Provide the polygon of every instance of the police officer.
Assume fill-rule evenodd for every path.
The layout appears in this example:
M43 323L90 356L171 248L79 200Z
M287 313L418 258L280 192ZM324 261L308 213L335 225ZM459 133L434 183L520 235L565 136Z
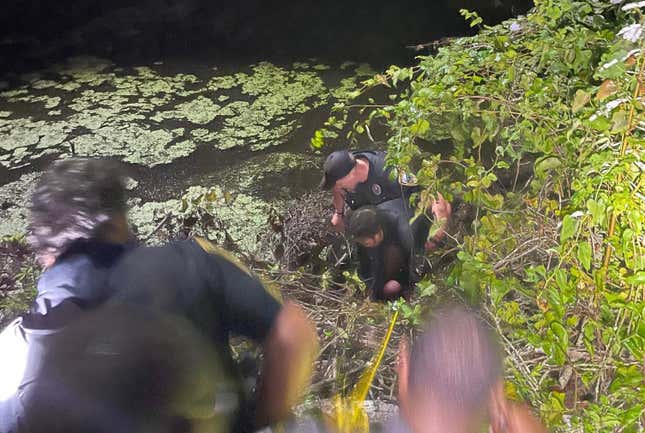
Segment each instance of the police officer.
M307 379L316 345L315 331L300 307L288 303L283 305L268 293L254 276L225 253L205 240L195 239L173 242L160 247L135 246L129 243L131 238L126 217L124 177L119 166L107 160L75 158L56 162L41 178L32 197L29 240L45 270L38 282L38 294L30 312L17 319L0 334L0 353L13 355L0 358L0 376L7 372L12 376L0 377L0 433L28 431L48 431L47 420L56 419L59 431L65 431L65 421L82 417L91 432L98 415L85 404L91 396L75 393L76 386L68 381L74 373L49 370L43 360L48 358L48 347L56 343L55 335L83 318L85 314L111 302L122 305L140 317L175 317L188 323L211 344L225 369L236 369L228 344L229 333L244 336L261 343L264 355L256 406L243 405L241 391L224 397L214 390L210 395L212 409L226 405L232 417L238 415L235 431L248 431L284 417L298 397L298 392ZM93 355L86 358L122 356L119 347L134 347L130 344L111 345L109 338L106 344L88 344L86 348ZM125 383L138 383L140 370L123 368L114 374L127 374ZM149 401L168 402L164 394L169 391L162 386L148 391L160 394ZM147 426L123 426L123 431L147 431ZM100 336L92 334L82 341L101 341ZM125 361L121 363L97 362L97 365L130 365ZM62 380L51 387L51 375ZM156 413L163 415L164 407L158 407ZM100 391L100 386L82 388ZM137 405L122 405L136 411ZM154 428L163 431L157 422Z
M404 192L407 199L415 189L402 186L397 180L391 178L391 168L385 168L385 159L386 153L382 151L356 151L340 150L330 154L324 164L324 174L320 184L321 189L332 189L334 213L331 220L332 225L339 231L344 230L343 218L346 204L353 210L365 205L377 205L386 201L403 197Z

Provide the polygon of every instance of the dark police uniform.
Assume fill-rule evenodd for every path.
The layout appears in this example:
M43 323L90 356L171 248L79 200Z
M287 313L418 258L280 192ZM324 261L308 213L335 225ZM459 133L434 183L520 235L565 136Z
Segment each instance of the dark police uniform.
M126 248L94 243L73 249L58 259L54 266L42 275L38 287L39 293L32 312L22 320L42 329L41 333L49 333L58 329L46 329L48 325L46 318L54 309L71 304L79 309L68 316L68 323L73 323L81 312L94 308L109 299L108 305L120 305L140 314L142 319L148 317L150 323L160 323L159 333L169 326L163 317L173 317L188 323L213 346L222 368L231 371L235 369L228 342L229 332L248 337L260 342L267 336L281 307L278 301L265 291L261 283L210 243L199 240L172 242L162 247ZM7 403L0 403L0 414L10 418L0 421L0 432L31 431L30 423L37 422L44 417L54 418L55 413L73 418L75 411L89 410L87 420L95 415L102 420L111 415L110 411L98 415L85 405L87 399L80 395L70 395L66 400L56 399L57 392L71 387L51 385L58 380L70 381L73 375L66 369L48 369L41 364L28 368L14 398ZM213 403L228 405L230 415L238 409L241 401L240 386L232 390L228 385L223 399L218 397L215 389L212 394ZM114 356L121 352L110 346L88 344L93 354L103 356ZM144 330L132 329L133 336L140 341L148 341L141 336L152 331L147 324ZM43 357L29 342L29 358L42 361ZM133 424L113 425L114 432L132 430ZM54 347L53 352L58 353L56 339L47 337L46 341ZM156 347L177 347L174 341L166 341ZM123 348L124 341L116 339L115 346ZM137 324L135 318L128 318L132 328ZM147 358L153 366L158 356ZM128 359L114 365L130 365ZM96 335L90 334L85 341L93 341ZM97 247L102 253L96 255Z
M383 287L388 280L395 280L400 283L404 291L410 288L414 273L412 257L418 251L425 241L430 227L430 222L424 216L418 217L411 226L409 222L414 215L414 211L401 198L380 203L377 207L383 223L383 241L376 247L368 248L358 245L359 267L359 274L361 278L367 285L373 299L384 300Z
M354 191L345 191L345 200L348 206L353 210L366 205L377 205L386 201L402 197L409 198L409 194L413 192L414 188L405 187L399 184L397 180L391 178L391 168L385 168L385 160L386 152L382 151L356 151L351 153L356 159L363 159L369 163L369 168L368 177L366 181L357 185Z

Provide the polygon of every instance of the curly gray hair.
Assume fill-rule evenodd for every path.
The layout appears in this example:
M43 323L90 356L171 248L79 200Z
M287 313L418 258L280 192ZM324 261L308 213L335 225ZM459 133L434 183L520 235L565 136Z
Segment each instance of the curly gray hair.
M114 216L126 211L124 172L120 164L112 160L84 158L73 158L55 162L41 177L31 198L28 240L40 260L46 256L58 257L73 243L78 240L95 238L102 225Z

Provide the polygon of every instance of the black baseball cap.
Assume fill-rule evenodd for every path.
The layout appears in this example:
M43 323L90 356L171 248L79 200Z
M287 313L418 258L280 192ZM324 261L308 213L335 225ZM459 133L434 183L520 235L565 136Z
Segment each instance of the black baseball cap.
M323 177L320 183L320 188L325 189L329 189L340 179L346 176L354 167L355 163L355 159L351 152L344 150L339 151L335 151L328 156L324 164L324 172Z

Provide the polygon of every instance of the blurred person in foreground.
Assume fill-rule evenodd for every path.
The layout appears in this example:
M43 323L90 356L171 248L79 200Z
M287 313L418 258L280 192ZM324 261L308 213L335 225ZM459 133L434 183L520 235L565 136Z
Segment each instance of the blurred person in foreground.
M158 247L137 246L132 243L126 213L126 196L122 168L114 162L100 159L74 158L56 162L40 179L31 200L30 232L29 241L45 271L39 279L37 296L29 312L12 322L0 335L0 433L41 430L47 419L59 418L59 427L64 430L65 415L72 416L76 410L86 422L86 431L100 431L92 428L96 410L105 396L74 392L73 369L83 369L73 362L53 362L50 371L45 360L57 349L57 341L65 341L64 347L73 347L70 330L89 313L110 304L128 307L131 316L154 317L163 324L166 317L188 324L210 344L227 373L238 378L228 342L229 334L242 335L262 344L263 362L255 405L245 404L238 379L234 395L225 398L231 418L237 419L233 431L248 431L278 420L287 415L307 380L317 345L315 330L300 307L289 303L283 305L268 293L257 279L225 252L204 239L177 241ZM92 378L92 363L97 363L125 353L110 343L128 341L107 339L102 343L83 346L95 359L84 367L85 378ZM136 384L143 369L114 369L115 376L124 374L126 383ZM157 395L149 401L167 402L169 390L161 386L150 390ZM99 341L105 326L97 326L85 341ZM213 389L208 403L214 409L221 400ZM142 341L150 328L131 330ZM157 351L148 348L148 363L155 363ZM99 392L101 387L88 385L87 389ZM28 415L33 407L40 417ZM162 407L149 410L161 415ZM133 431L131 426L113 431ZM148 430L145 425L138 425L140 431ZM125 321L135 328L137 321ZM62 330L62 340L55 337ZM124 415L114 412L115 419ZM172 348L175 342L165 342Z
M546 429L531 413L526 406L509 402L503 394L502 362L501 349L486 325L470 312L459 306L451 306L436 314L428 324L423 334L417 338L410 352L405 342L401 345L398 365L400 414L384 427L387 433L469 433L486 431L487 426L492 433L545 433Z

